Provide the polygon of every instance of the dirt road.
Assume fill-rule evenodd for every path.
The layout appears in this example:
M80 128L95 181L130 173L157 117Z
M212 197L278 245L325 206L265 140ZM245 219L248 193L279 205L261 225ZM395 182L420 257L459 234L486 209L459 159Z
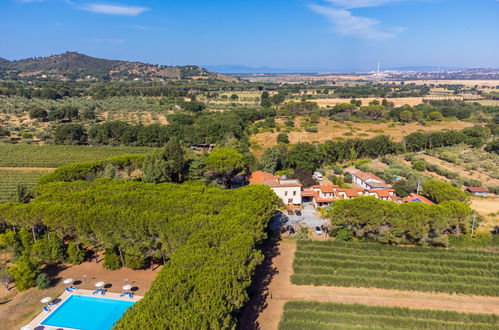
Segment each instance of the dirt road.
M269 259L264 267L270 272L270 276L262 276L263 282L259 288L261 290L259 299L252 298L253 302L261 304L260 308L246 309L242 318L240 328L245 329L256 328L265 330L277 329L285 302L291 300L332 301L346 303L358 303L372 305L395 306L413 308L457 311L462 312L499 314L499 297L489 297L408 291L402 291L367 288L352 288L304 285L295 285L290 282L290 277L293 271L292 266L294 256L296 249L296 241L285 240L278 243L268 255ZM254 320L250 320L249 313L253 313Z

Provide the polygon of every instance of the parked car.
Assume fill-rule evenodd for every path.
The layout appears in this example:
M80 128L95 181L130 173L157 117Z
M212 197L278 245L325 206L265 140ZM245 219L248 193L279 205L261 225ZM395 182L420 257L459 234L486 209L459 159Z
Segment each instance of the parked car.
M323 232L322 231L320 227L321 226L315 226L315 233L318 235L322 235Z
M301 216L302 214L300 210L296 210L295 213L297 216Z
M319 172L314 172L313 174L313 178L319 181L322 181L323 179L323 175Z
M291 226L289 228L289 232L290 234L294 234L295 233L295 229Z

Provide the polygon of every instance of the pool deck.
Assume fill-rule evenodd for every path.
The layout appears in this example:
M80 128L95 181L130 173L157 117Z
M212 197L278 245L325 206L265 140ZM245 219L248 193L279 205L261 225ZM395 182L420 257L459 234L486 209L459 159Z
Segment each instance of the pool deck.
M55 299L60 299L60 302L56 306L52 306L50 312L43 311L33 319L30 323L25 326L30 326L30 329L41 330L56 330L60 329L69 330L78 330L78 329L55 327L51 326L41 325L42 322L54 311L60 306L72 295L76 295L85 296L104 299L110 299L126 301L132 301L137 302L143 297L134 295L132 299L128 298L119 297L121 293L106 292L104 296L100 295L102 294L94 295L92 294L93 290L77 289L74 293L70 293L66 291L60 296ZM40 309L44 308L40 304Z

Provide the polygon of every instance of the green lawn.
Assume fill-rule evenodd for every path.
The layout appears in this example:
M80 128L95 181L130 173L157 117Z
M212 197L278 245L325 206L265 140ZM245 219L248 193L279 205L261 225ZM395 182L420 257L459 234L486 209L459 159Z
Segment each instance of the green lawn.
M390 246L373 243L352 243L309 241L298 241L297 250L294 261L293 268L292 283L300 285L307 284L352 287L371 287L402 290L428 291L495 296L499 296L499 256L497 252L480 250L450 249Z
M80 146L50 145L42 146L22 144L4 144L0 143L0 167L43 167L54 168L73 163L101 160L115 156L127 154L145 154L151 152L155 148L143 147L105 146Z
M491 314L482 314L462 313L447 311L422 310L394 307L371 306L355 304L328 303L295 301L285 303L284 311L279 326L279 330L289 330L356 329L468 329L472 330L487 329L497 329L499 325L499 316Z

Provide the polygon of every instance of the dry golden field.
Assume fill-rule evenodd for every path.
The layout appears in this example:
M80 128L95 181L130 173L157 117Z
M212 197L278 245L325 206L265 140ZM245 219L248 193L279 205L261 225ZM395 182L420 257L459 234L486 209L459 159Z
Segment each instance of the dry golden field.
M345 122L336 122L322 117L320 123L317 125L318 133L313 133L302 131L292 131L287 133L290 143L307 142L318 142L320 143L337 138L371 138L375 136L383 134L391 137L398 142L406 135L419 131L438 131L448 129L460 129L474 125L472 123L460 121L434 123L424 126L417 123L398 124L388 123L367 123ZM260 156L264 149L277 144L276 138L279 132L263 132L252 136L251 139L253 150L257 156ZM295 120L295 126L300 127L304 117L297 117ZM278 119L276 123L282 125L284 119Z

